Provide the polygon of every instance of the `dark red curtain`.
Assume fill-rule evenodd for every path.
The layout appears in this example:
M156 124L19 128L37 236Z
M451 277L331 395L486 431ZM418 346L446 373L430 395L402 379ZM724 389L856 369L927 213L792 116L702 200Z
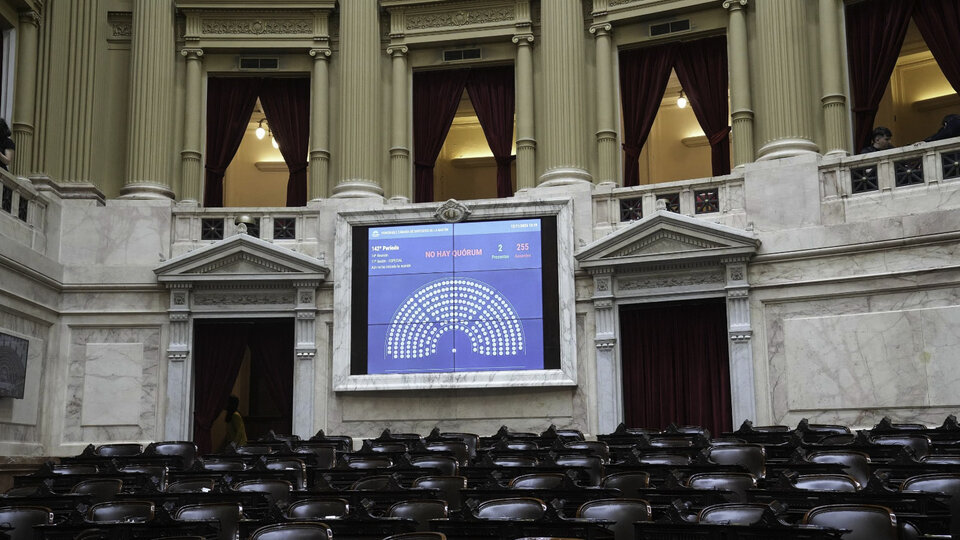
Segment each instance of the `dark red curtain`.
M916 3L914 14L914 20L943 73L956 92L960 92L960 0L923 0Z
M243 359L243 354L247 344L247 334L251 325L240 323L228 324L199 324L195 326L193 359L195 379L194 441L201 453L212 453L211 428L224 406L233 387Z
M513 66L472 69L466 83L466 88L489 146L495 158L497 166L497 196L501 198L514 195L511 179L511 164L515 158L512 154L515 104L514 77Z
M433 202L433 172L435 163L456 113L469 73L468 69L418 72L413 74L413 120L415 183L415 202Z
M730 127L728 123L729 112L727 55L726 36L720 36L681 43L677 46L675 69L682 87L685 91L694 112L711 145L712 171L713 176L724 175L730 173Z
M260 98L268 124L279 146L280 151L289 169L286 203L287 207L305 206L307 198L307 160L310 126L310 80L305 78L278 78L265 80L260 91Z
M870 144L874 120L881 100L894 68L905 37L910 17L914 7L914 0L871 0L847 5L845 13L847 47L852 105L854 116L854 135L855 151Z
M258 78L230 78L208 77L206 132L206 152L204 198L204 207L221 207L223 203L223 178L226 170L240 145L254 108L262 80Z
M251 355L251 378L263 382L270 391L270 395L285 421L292 421L292 408L294 341L294 322L289 319L272 322L258 322L249 337L249 343ZM283 432L290 433L292 424Z
M691 302L623 307L620 312L622 375L625 421L628 426L661 429L672 423L703 426L716 435L732 429L725 302L721 300L709 302Z
M675 53L672 45L662 46L623 51L619 52L619 67L623 121L624 179L624 186L635 186L639 184L638 160L643 146L648 136L662 100L673 63Z

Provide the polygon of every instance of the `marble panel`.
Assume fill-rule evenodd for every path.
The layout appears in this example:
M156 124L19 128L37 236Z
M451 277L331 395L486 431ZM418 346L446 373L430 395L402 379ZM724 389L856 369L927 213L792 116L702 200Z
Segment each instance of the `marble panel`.
M817 155L811 155L764 162L758 162L744 169L744 192L746 213L758 232L816 226L820 224L820 192Z
M49 339L50 325L5 310L0 308L0 331L29 340L27 367L23 399L0 398L0 441L18 443L38 443L39 439L38 421L39 421L42 374L46 360L46 349Z
M139 343L87 343L86 348L86 357L84 369L83 396L81 411L81 422L83 426L137 425L139 418L141 382L143 357L143 345Z

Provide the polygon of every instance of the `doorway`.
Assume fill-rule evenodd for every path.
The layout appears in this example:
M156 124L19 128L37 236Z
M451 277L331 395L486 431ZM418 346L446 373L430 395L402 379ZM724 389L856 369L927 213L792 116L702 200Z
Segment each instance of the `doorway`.
M225 432L224 409L229 395L236 395L241 403L238 410L243 418L248 440L255 440L264 436L271 430L278 434L292 434L292 412L294 337L294 320L290 318L276 319L259 319L200 321L194 322L194 440L202 454L221 451Z
M628 427L647 428L661 430L671 423L702 426L715 435L731 430L732 420L726 310L725 298L682 302L625 305L620 308L620 322L622 377L625 422Z

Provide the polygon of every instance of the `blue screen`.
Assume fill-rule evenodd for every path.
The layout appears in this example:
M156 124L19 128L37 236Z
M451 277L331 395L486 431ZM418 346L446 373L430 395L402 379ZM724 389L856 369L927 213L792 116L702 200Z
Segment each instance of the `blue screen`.
M380 227L372 227L367 230L368 291L367 296L367 374L544 369L542 264L542 226L540 218L515 220Z

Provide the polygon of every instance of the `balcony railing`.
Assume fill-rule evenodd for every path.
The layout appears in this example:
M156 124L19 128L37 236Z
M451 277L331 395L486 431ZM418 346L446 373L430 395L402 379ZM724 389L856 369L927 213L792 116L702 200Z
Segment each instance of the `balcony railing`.
M245 223L246 234L313 256L317 256L316 220L318 215L315 210L309 211L305 208L215 208L177 207L173 213L172 255L177 256L201 246L211 244L239 233L240 229L238 218L245 216L250 217L253 223Z
M45 200L39 196L38 192L27 179L18 178L4 170L0 169L0 235L10 238L41 253L45 251L45 235L44 231L45 215L47 206Z

